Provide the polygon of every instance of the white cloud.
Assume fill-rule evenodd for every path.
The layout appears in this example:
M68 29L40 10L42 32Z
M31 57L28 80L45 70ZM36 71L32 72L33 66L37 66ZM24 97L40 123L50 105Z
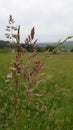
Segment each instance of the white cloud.
M20 24L21 26L21 41L25 40L24 39L24 37L26 37L30 31L29 30L34 26L35 26L36 34L36 36L39 40L40 41L44 42L55 41L59 40L59 38L63 38L69 35L73 35L73 28L72 30L73 22L73 18L72 14L73 10L73 0L11 0L0 0L0 29L1 27L0 34L0 39L5 39L4 32L5 34L5 26L7 25L9 14L12 14L15 19L17 25Z

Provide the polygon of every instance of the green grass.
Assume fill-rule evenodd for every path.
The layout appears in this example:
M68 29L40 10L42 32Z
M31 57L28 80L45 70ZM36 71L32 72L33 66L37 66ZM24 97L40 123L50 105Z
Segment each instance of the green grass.
M45 103L44 104L43 107L40 102L40 106L39 113L38 112L36 113L34 109L30 108L31 110L31 115L28 120L27 117L26 112L23 111L23 112L20 119L19 126L19 130L73 130L73 53L68 53L54 54L50 56L49 57L49 53L41 53L36 56L40 59L44 59L46 56L47 58L44 62L44 67L42 71L45 74L43 78L44 82L39 86L39 90L43 95L41 100ZM3 87L7 84L4 83L5 76L7 75L9 66L10 66L10 62L11 62L14 56L12 54L8 53L0 53L0 88L5 88ZM14 130L16 129L11 129Z

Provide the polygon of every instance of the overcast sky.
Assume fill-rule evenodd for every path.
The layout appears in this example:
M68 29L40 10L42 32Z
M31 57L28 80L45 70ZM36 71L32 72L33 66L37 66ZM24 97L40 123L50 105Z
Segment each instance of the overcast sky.
M20 23L21 29L21 41L24 42L24 40L28 34L29 34L32 27L34 26L35 28L35 38L38 38L38 41L41 42L52 42L57 41L61 39L63 39L68 36L73 35L73 0L0 0L0 39L5 40L6 40L5 35L5 28L7 24L8 26L8 19L10 14L12 14L12 15L15 20L16 25L19 25Z

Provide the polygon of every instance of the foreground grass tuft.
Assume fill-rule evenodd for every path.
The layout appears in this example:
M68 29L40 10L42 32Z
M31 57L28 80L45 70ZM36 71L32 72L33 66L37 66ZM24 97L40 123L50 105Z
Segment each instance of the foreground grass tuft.
M29 108L25 109L26 108L22 109L22 114L20 115L19 126L19 130L21 129L22 130L72 130L73 128L73 53L65 53L53 55L49 57L48 55L50 55L47 53L41 53L43 54L38 54L37 58L41 59L47 56L47 59L44 64L44 69L42 70L44 74L43 77L44 80L40 86L39 84L39 90L35 90L39 93L43 94L39 101L41 103L37 104L33 103L30 105L30 110ZM1 125L2 121L5 121L5 125L7 120L7 113L2 113L5 115L3 116L1 112L1 107L3 106L3 102L8 102L9 99L5 96L7 96L5 92L6 90L7 82L5 85L4 81L10 65L10 63L13 58L12 54L7 53L5 54L0 54L0 76L0 130L6 130L6 127L2 129ZM12 128L12 130L14 130L14 127L11 123L10 125ZM9 112L10 110L10 108L9 108L5 111ZM5 108L7 106L4 106L4 110ZM3 93L4 97L2 95ZM34 107L37 106L37 108ZM38 101L38 96L37 99ZM44 101L44 106L43 104ZM26 113L27 110L27 115ZM3 118L4 117L4 120Z

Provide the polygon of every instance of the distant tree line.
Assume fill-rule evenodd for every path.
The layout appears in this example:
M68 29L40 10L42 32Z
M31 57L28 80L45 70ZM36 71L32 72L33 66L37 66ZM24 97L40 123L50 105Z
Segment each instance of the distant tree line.
M55 47L56 46L48 46L50 45L44 46L39 46L39 43L38 46L37 51L39 52L43 52L47 51L51 52ZM0 47L1 49L6 48L17 48L17 46L12 44L8 44L8 42L6 41L0 40ZM26 44L21 44L23 48L27 49L29 52L33 52L33 46L35 45L32 44L28 44L28 46L24 45Z
M8 41L6 41L0 40L0 49L4 49L4 52L6 50L7 51L10 47L11 49L15 48L16 50L17 46L14 44L9 44ZM54 50L55 46L56 45L50 46L52 45L41 46L38 44L37 52L46 52L44 51L50 52ZM24 48L29 52L33 52L34 45L32 44L28 44L28 47L26 44L22 44L21 42L22 47ZM61 48L58 48L64 51L67 50L65 46L60 47L62 46L59 47ZM70 51L73 52L73 48L70 48ZM66 50L64 50L64 49L65 49Z

